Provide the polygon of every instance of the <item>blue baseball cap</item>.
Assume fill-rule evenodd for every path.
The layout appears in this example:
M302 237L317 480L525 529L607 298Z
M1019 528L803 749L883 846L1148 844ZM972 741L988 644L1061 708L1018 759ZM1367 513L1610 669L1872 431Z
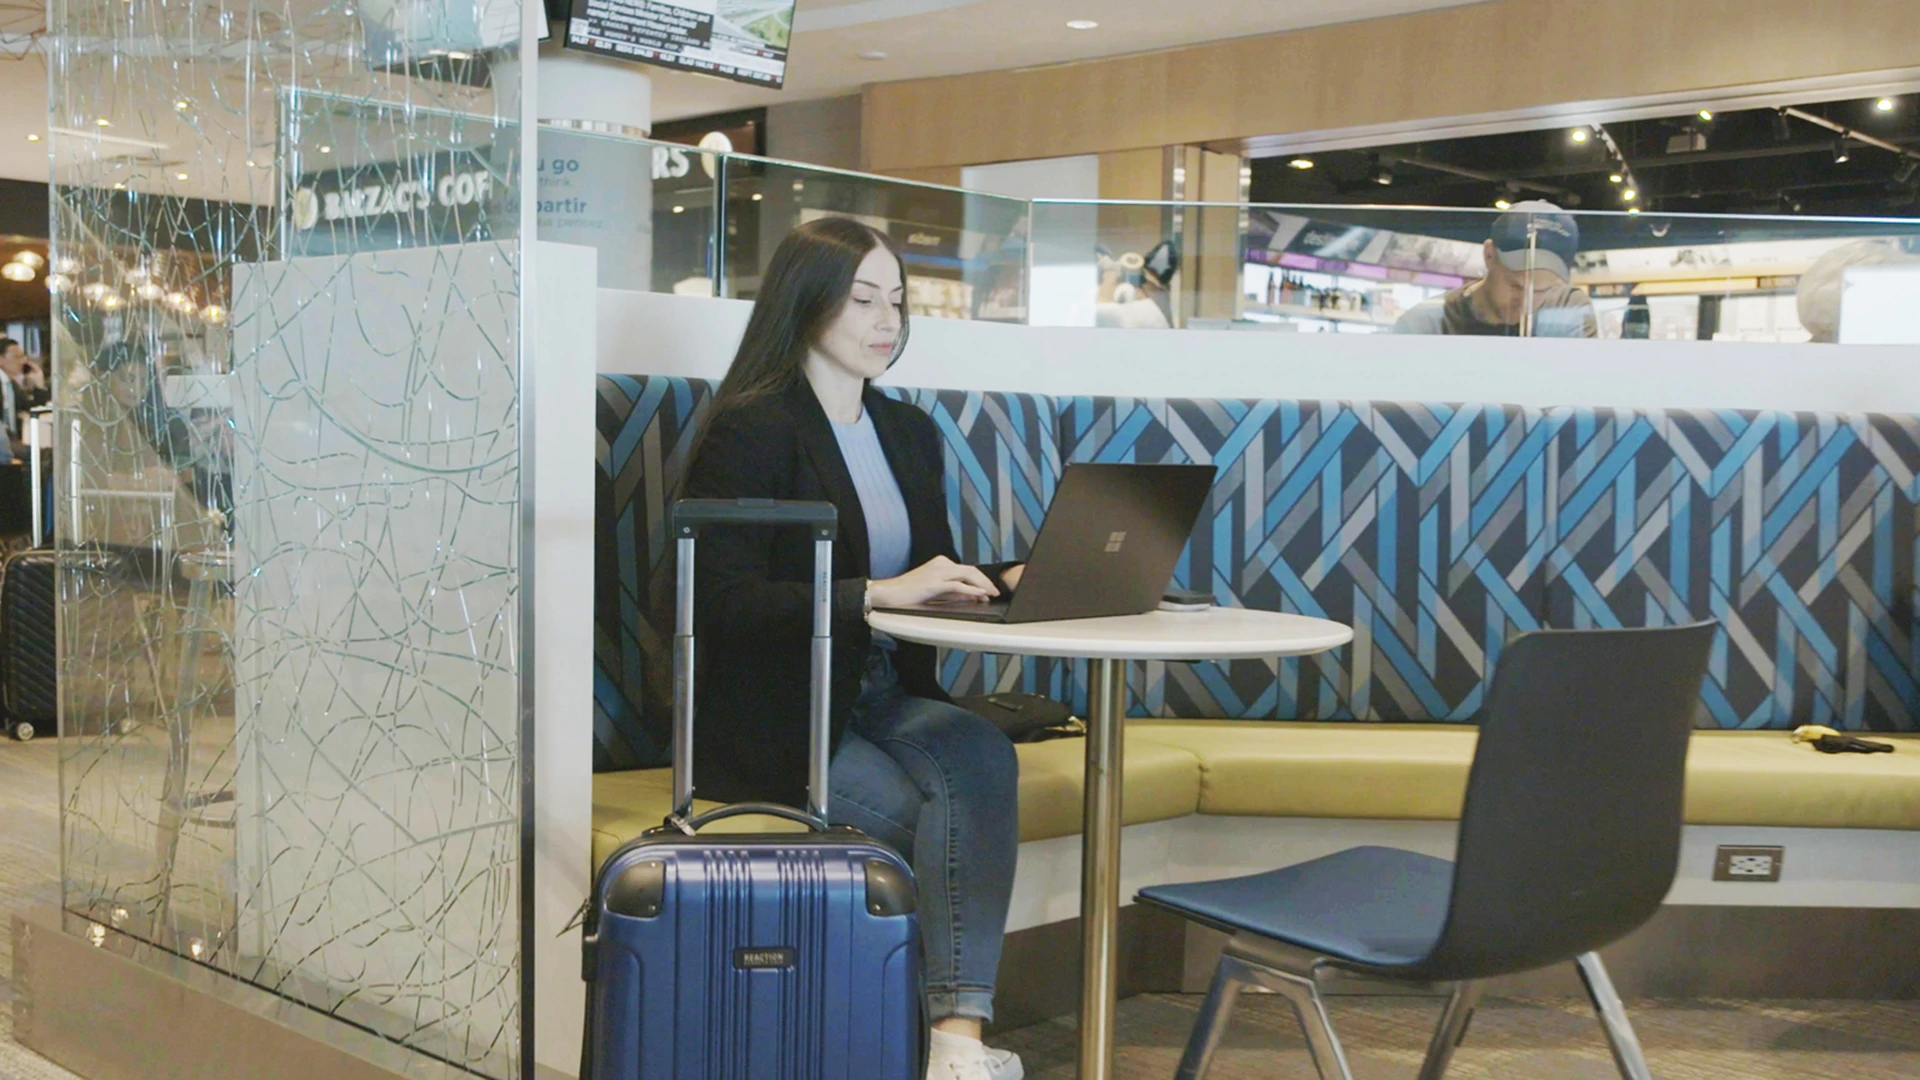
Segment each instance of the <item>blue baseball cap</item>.
M1557 205L1545 201L1531 200L1516 204L1495 219L1490 234L1501 264L1509 270L1524 272L1530 268L1547 271L1564 280L1570 280L1572 267L1580 245L1579 228L1574 218ZM1529 233L1533 238L1530 252Z

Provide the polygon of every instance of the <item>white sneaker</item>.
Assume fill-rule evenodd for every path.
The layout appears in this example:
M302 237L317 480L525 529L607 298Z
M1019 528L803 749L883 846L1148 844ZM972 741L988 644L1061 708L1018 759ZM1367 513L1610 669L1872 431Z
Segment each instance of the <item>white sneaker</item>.
M986 1064L986 1075L992 1080L1024 1080L1024 1069L1020 1057L1012 1051L983 1047Z
M949 1038L936 1040L929 1058L927 1080L1024 1080L1024 1068L1018 1055L1010 1051L988 1048L976 1040Z

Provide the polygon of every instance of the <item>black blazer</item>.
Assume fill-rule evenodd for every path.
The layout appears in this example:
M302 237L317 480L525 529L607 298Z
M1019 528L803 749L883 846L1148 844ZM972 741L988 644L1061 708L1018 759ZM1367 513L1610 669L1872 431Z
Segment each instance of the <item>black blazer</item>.
M699 797L728 802L767 800L804 807L807 767L813 542L801 529L713 529L702 535L696 557L695 785ZM837 749L858 693L871 638L863 610L870 562L867 528L859 499L830 423L810 385L803 379L786 392L730 405L714 415L683 491L688 498L761 498L831 501L839 511L839 534L834 550L831 739ZM911 532L910 567L942 554L958 561L945 509L942 442L931 418L916 407L892 400L869 386L862 396L908 510ZM932 647L901 642L894 661L904 688L913 695L948 701L937 680ZM997 568L986 568L999 585Z

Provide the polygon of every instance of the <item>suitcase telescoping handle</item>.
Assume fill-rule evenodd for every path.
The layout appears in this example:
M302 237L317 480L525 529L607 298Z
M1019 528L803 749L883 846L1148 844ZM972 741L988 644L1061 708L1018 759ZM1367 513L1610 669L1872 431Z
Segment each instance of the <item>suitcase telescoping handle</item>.
M829 720L832 611L832 548L837 528L837 511L832 503L760 499L690 500L675 502L670 513L670 525L677 544L676 614L674 644L673 813L668 825L689 833L719 818L751 813L782 816L825 831L828 820ZM803 526L815 537L810 705L808 804L804 812L772 804L735 804L692 818L695 653L693 649L695 542L706 527L747 526Z

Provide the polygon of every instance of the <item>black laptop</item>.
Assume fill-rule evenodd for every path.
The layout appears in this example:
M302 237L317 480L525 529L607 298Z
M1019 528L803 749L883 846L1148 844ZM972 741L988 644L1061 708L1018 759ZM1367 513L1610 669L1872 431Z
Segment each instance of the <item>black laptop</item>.
M1154 610L1160 603L1178 559L1195 526L1217 472L1209 465L1071 464L1065 469L1014 597L986 602L961 600L879 609L899 613L1005 623L1019 623L1136 614Z

